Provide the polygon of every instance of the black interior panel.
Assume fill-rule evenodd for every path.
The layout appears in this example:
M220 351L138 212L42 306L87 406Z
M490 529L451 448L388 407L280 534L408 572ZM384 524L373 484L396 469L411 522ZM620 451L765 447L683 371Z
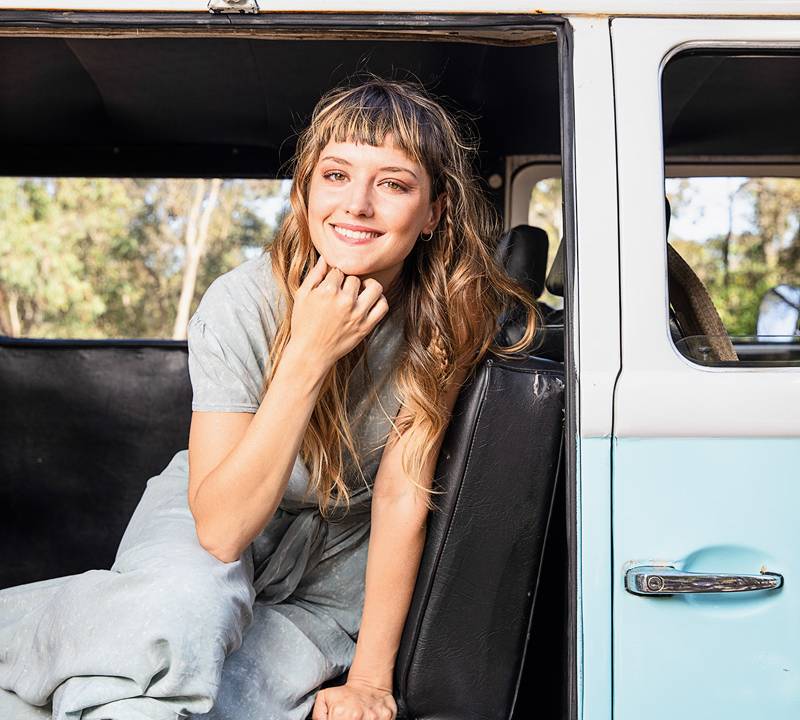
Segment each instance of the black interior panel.
M24 37L0 39L0 175L171 176L213 174L228 176L274 176L293 155L295 133L305 125L315 102L324 91L355 74L369 72L398 79L418 78L432 91L475 119L481 140L481 158L490 166L509 153L560 153L557 48L555 43L513 47L456 42L333 40L253 40L245 38L176 38L98 39Z

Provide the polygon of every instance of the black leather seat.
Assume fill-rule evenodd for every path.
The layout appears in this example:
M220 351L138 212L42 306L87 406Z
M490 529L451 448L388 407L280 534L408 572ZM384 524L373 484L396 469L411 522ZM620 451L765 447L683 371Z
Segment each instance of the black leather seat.
M538 300L546 287L546 276L549 242L547 234L543 229L527 225L519 225L507 232L499 239L494 258L519 282ZM539 300L540 317L536 335L529 352L539 357L563 362L564 333L563 328L563 311L551 308ZM511 345L522 337L526 321L525 315L519 307L514 307L503 320L502 329L497 339L501 345ZM548 283L559 260L557 255L548 278ZM563 295L563 284L557 293L547 285L552 294Z
M509 361L489 356L481 363L471 383L461 391L439 458L435 475L443 495L438 497L439 511L431 514L422 562L397 661L394 688L403 717L430 720L481 718L510 718L522 671L559 467L562 430L564 381L561 363L530 357ZM552 655L544 661L558 662Z

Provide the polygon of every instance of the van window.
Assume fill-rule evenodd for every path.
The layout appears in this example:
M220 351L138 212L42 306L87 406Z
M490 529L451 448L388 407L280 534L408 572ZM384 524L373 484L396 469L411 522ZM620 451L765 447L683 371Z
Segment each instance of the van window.
M275 231L288 195L289 181L266 179L171 179L0 177L0 332L8 336L50 338L185 338L188 320L211 280L256 254Z
M562 190L562 181L560 177L549 177L536 182L532 188L528 212L528 224L545 230L549 239L547 268L548 272L552 264L563 235ZM546 288L538 300L552 309L563 309L563 298L553 295Z
M505 225L507 230L523 224L542 229L546 233L548 244L547 262L545 277L551 268L563 235L562 188L561 167L556 158L544 156L534 157L517 156L509 159L512 166L510 191L507 196ZM553 310L563 310L563 298L552 294L545 288L538 299L546 316Z
M792 119L798 100L781 89L800 83L800 58L789 55L746 56L696 53L678 57L666 65L662 80L664 128L670 321L670 333L677 349L692 360L701 364L776 365L800 365L800 135Z

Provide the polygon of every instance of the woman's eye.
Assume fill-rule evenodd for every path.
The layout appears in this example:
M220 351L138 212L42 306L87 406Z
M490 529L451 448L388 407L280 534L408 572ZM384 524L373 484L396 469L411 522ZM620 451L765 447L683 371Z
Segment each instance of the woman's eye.
M337 171L327 171L323 176L327 179L333 180L333 181L337 182L345 177L344 173Z
M386 180L383 184L388 187L392 190L404 191L406 190L405 186L395 181L391 180Z

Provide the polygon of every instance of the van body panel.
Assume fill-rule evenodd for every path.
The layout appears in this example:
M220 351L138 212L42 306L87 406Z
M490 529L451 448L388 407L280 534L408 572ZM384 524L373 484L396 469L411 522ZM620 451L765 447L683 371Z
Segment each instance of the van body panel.
M615 720L634 720L646 709L649 719L662 720L676 716L743 718L795 716L800 705L800 685L794 677L800 667L800 628L793 580L800 537L795 511L800 497L797 468L800 445L800 367L703 367L679 354L669 335L661 83L662 67L675 52L685 48L800 49L800 22L760 20L620 20L612 21L619 187L622 369L615 393L612 502L613 574L613 691ZM625 572L633 566L668 565L687 572L756 575L769 571L784 576L783 588L747 592L694 593L653 596L634 595L625 589ZM672 701L661 698L666 687L673 691Z
M614 442L614 720L634 720L646 706L648 719L663 720L676 717L676 705L687 711L686 718L721 717L733 719L796 717L800 703L800 612L800 594L794 580L800 570L800 529L795 518L800 499L797 464L800 453L800 438L625 438ZM761 570L781 573L786 584L778 590L643 597L627 593L622 581L629 566L666 564L688 572L758 574ZM654 694L667 687L674 688L676 703L655 701Z

